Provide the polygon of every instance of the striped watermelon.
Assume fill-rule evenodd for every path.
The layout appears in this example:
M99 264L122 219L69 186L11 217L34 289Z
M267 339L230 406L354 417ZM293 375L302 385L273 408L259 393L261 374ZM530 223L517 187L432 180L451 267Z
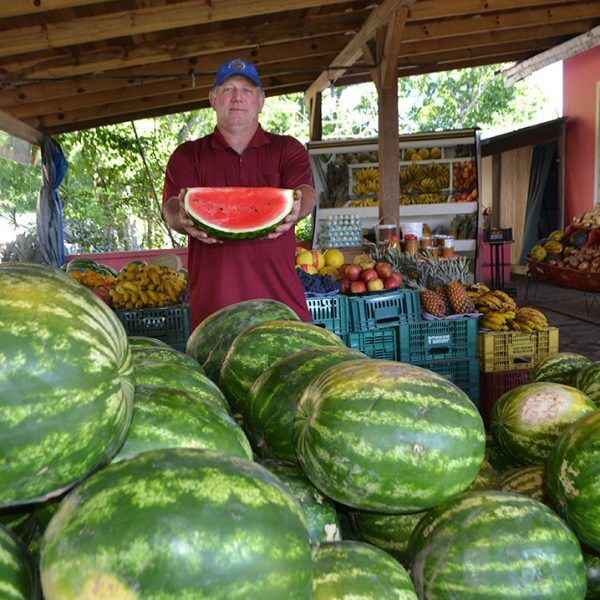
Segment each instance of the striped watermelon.
M128 339L129 345L132 347L149 348L154 348L173 349L169 345L162 341L156 338L141 336L129 336Z
M298 401L305 388L313 379L330 366L349 360L364 358L362 354L344 347L332 346L306 349L281 359L262 373L250 388L247 404L243 411L244 425L254 449L263 457L278 458L292 462L297 462L293 441L293 422Z
M587 580L587 587L586 600L596 600L600 599L600 557L584 552L584 561L586 566Z
M111 465L88 478L64 499L44 535L41 551L41 576L45 600L72 600L76 598L165 599L219 598L228 600L263 599L309 600L311 591L311 550L304 516L301 509L275 476L256 463L221 453L189 449L171 449L144 453L132 459Z
M138 385L135 389L133 419L124 445L113 460L118 461L130 458L146 451L167 448L187 447L218 451L245 458L252 459L252 451L249 443L241 428L229 415L213 402L197 398L187 393L173 389Z
M530 497L545 504L549 504L546 491L546 469L544 465L534 465L514 469L504 474L500 482L500 487L503 491L522 494Z
M572 387L555 383L538 382L524 385L513 389L501 396L494 406L490 420L490 430L496 441L504 453L520 464L541 464L545 463L557 438L566 427L582 416L594 410L596 406L585 394Z
M209 401L226 411L230 410L222 391L208 377L198 370L189 368L183 365L151 360L147 360L134 365L135 384L159 387L170 388L184 392L199 400Z
M114 313L94 294L60 271L37 265L21 263L0 264L0 446L2 453L0 472L0 507L29 503L59 494L96 468L109 461L123 443L131 419L133 392L131 357L124 328Z
M184 353L171 348L149 348L134 346L131 349L134 368L138 364L148 360L179 364L203 373L203 369L195 359Z
M499 477L495 469L488 461L484 459L477 476L468 489L468 491L473 491L489 489L498 489L500 482Z
M34 513L29 509L28 511L14 512L0 512L0 525L2 525L13 532L24 544L28 544L35 532L37 525Z
M277 476L290 495L295 498L303 510L306 520L311 544L340 540L340 526L338 517L333 503L322 495L310 482L298 466L285 461L266 459L259 462L272 473Z
M573 533L554 512L544 505L526 496L497 491L481 491L462 494L447 503L432 509L418 524L409 541L409 554L411 558L411 573L419 598L424 600L443 599L477 600L487 598L498 600L532 599L539 600L568 600L583 599L586 588L585 568L579 542Z
M581 368L576 374L574 386L583 392L598 406L600 406L600 361L597 361Z
M558 383L573 386L577 372L583 367L592 363L589 359L580 354L563 352L550 355L540 361L534 368L529 376L529 382L536 382L541 381Z
M286 305L277 301L268 299L259 299L240 302L223 308L209 316L196 327L188 340L185 352L195 358L204 368L206 373L214 382L218 383L221 367L226 354L234 340L240 333L249 327L264 322L274 320L281 320L300 321L295 312Z
M382 550L371 545L354 541L342 541L323 544L315 550L313 560L313 600L331 600L358 599L381 600L385 599L406 600L418 600L407 572L394 558Z
M489 432L486 432L486 443L485 458L491 465L499 476L517 467L513 459L506 456L499 447Z
M8 529L0 524L0 597L7 600L33 600L39 597L39 583L36 566L26 547L18 537Z
M596 551L600 553L600 471L598 467L600 463L600 408L584 416L562 433L553 449L547 464L547 481L548 495L553 506L578 536L580 540Z
M407 552L410 535L427 511L400 515L389 515L357 511L351 513L352 523L355 530L362 539L384 550L392 555L403 564L408 564Z
M484 456L485 438L483 423L478 411L465 393L443 377L416 366L389 361L365 359L345 362L329 368L307 386L299 402L294 424L294 441L300 465L314 484L329 497L345 505L363 510L387 513L417 512L434 506L467 489L477 475Z
M247 404L249 390L258 377L278 360L291 355L304 349L328 346L345 346L340 338L325 329L297 321L275 320L253 326L243 331L233 342L224 360L220 377L220 386L232 407L239 410L243 415L247 412L241 408Z

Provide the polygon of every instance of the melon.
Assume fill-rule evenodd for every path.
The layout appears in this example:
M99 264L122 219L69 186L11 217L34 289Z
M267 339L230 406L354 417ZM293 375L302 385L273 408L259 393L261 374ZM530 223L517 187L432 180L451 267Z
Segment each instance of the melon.
M187 188L184 200L186 214L193 220L197 227L212 237L223 240L249 239L262 237L271 231L291 213L294 202L294 190L278 188L259 188L225 187L209 188Z

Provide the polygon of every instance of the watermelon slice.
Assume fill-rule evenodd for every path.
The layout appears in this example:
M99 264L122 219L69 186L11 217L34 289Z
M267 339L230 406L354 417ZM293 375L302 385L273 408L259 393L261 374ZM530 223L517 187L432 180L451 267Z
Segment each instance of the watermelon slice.
M185 212L195 223L197 227L213 237L224 240L247 239L262 237L281 223L292 210L294 199L294 190L275 188L257 188L227 187L205 188L188 188L185 197Z

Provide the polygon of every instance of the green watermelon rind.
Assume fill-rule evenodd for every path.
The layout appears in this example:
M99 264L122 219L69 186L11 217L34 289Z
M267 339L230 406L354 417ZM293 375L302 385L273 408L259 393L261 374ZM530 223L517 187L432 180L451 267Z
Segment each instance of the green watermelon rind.
M26 600L34 600L39 598L39 579L36 565L30 553L25 545L17 535L0 523L0 592L3 598L22 598Z
M239 240L254 239L263 237L280 225L292 211L294 203L294 190L275 188L259 188L262 190L268 189L271 194L279 196L285 202L284 207L277 218L271 221L264 223L261 227L250 229L235 231L228 230L218 226L216 223L210 223L202 219L195 213L189 204L188 196L203 188L187 188L184 200L186 214L195 224L197 228L205 232L211 237L222 240Z
M500 481L500 487L501 491L523 494L547 505L549 504L546 489L546 469L545 465L531 465L510 470L503 475Z
M600 406L600 361L596 361L581 368L577 373L575 377L575 387L583 392L598 406Z
M564 384L573 386L577 372L583 367L591 363L590 359L580 354L563 352L550 355L542 359L534 368L529 376L529 382L551 382Z
M131 347L132 353L132 358L134 366L146 360L174 363L180 364L203 373L203 369L195 359L186 353L178 351L172 348L134 346Z

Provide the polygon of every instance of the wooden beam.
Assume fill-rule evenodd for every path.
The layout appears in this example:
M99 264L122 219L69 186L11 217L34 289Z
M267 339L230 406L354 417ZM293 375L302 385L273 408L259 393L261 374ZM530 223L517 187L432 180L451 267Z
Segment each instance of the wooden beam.
M201 3L196 0L175 3L88 17L3 31L0 47L0 56L7 56L91 42L197 25L303 9L340 3L345 0L279 0L275 3L271 0L213 0Z
M398 105L398 89L396 81L396 85L381 88L378 93L378 119L379 125L378 129L379 183L379 220L385 219L385 223L391 223L391 217L398 224L400 190L399 183L399 158ZM383 78L382 72L379 79Z
M377 65L376 52L372 40L367 40L361 47L362 57L366 64L373 65ZM373 81L375 84L376 88L379 88L379 73L376 67L370 67L369 72Z
M30 0L2 0L0 7L0 19L19 16L44 13L48 11L71 8L88 5L105 3L105 0Z
M397 67L398 55L406 22L408 11L408 7L402 7L397 10L387 28L385 40L383 47L382 60L380 71L380 86L385 89L393 86L397 86Z
M361 48L374 34L377 29L385 24L389 20L389 16L397 9L411 4L416 0L383 0L383 2L374 9L366 20L362 27L353 37L343 50L339 53L330 66L343 65L352 65L360 57L362 52ZM345 71L345 69L334 69L322 72L312 85L306 90L305 94L309 97L317 92L321 92L328 86L330 82L339 78Z
M16 119L3 111L0 111L0 129L11 135L24 140L32 144L41 145L43 138L43 134L39 131L27 124L21 121Z
M309 103L310 118L309 131L310 141L322 140L322 94L318 91L314 96L310 98Z

